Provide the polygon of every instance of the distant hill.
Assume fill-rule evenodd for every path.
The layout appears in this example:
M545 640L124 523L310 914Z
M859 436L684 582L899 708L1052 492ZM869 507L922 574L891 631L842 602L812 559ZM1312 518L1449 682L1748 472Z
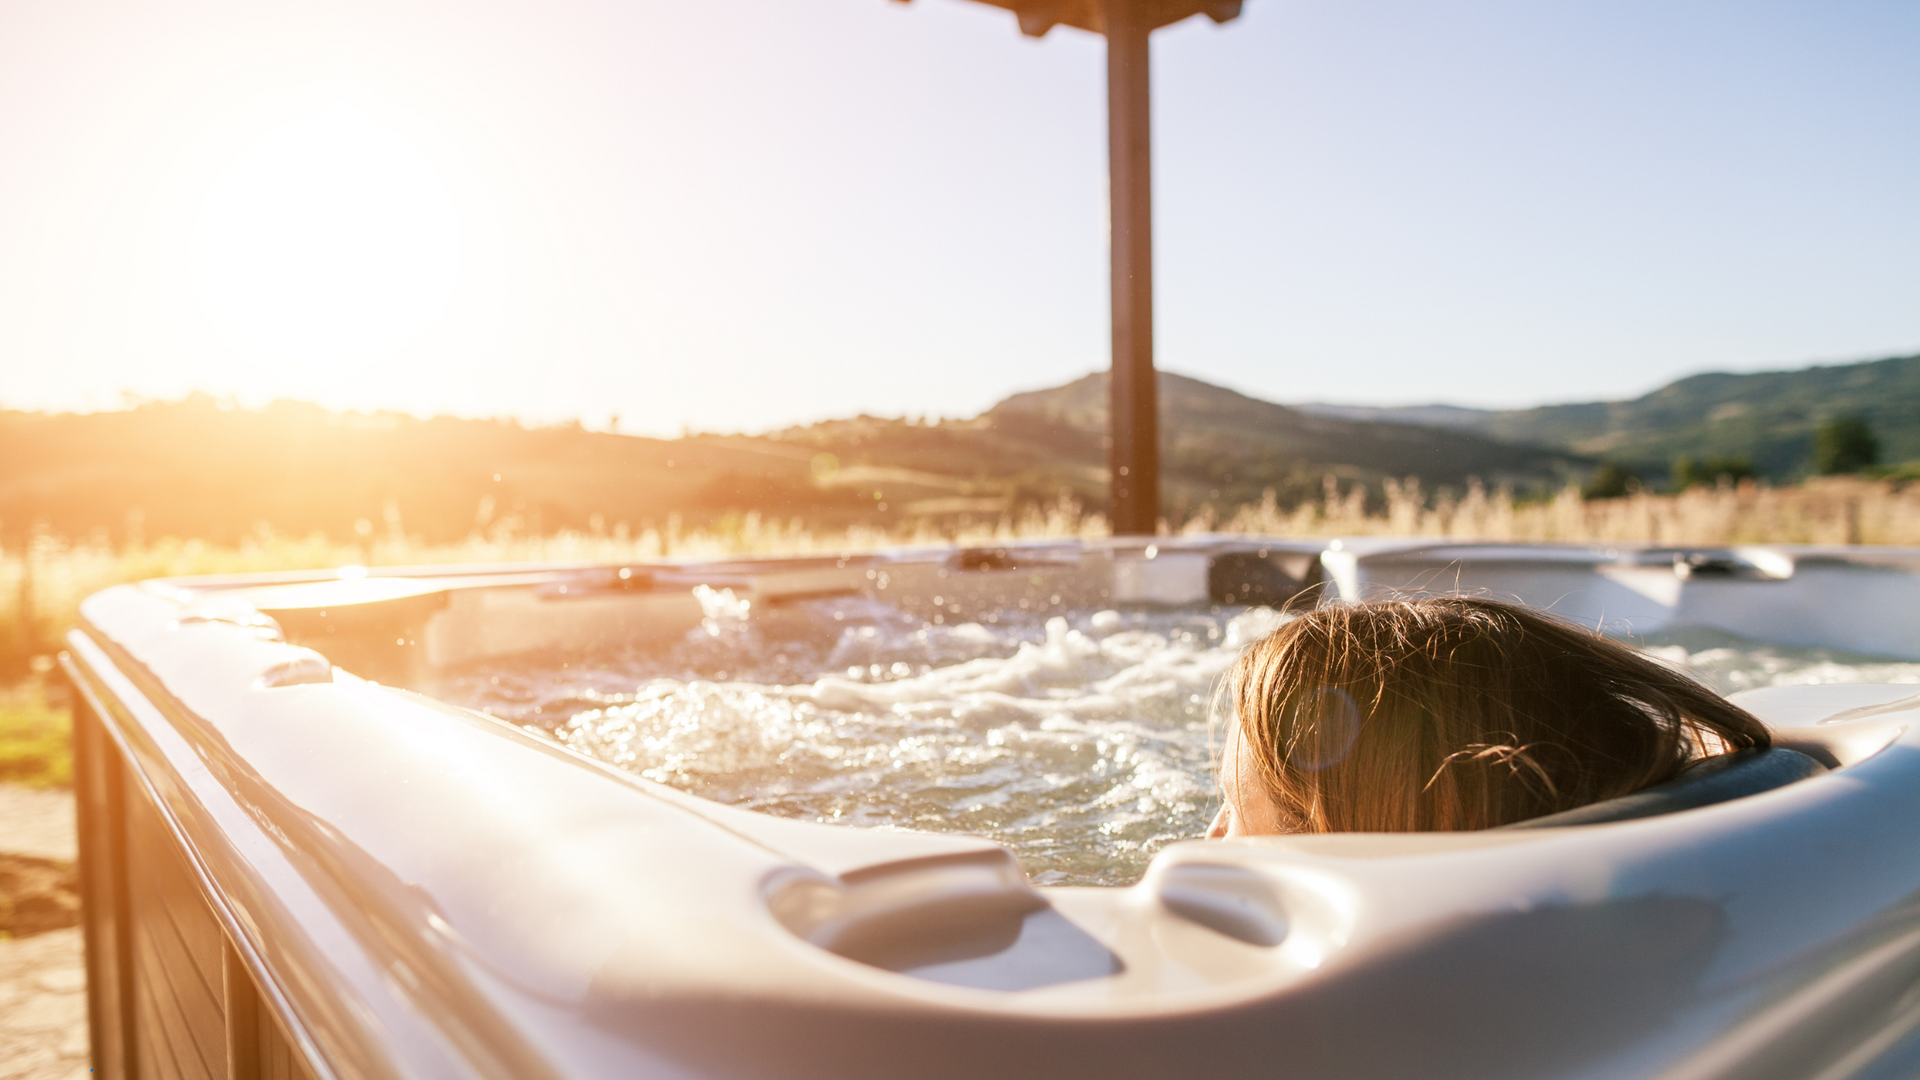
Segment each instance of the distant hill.
M437 542L504 525L522 533L591 528L596 514L609 530L623 519L637 526L681 510L693 520L709 520L733 507L758 507L775 513L799 501L823 511L865 509L848 495L814 488L804 460L712 439L658 440L584 431L576 426L529 428L503 421L332 413L305 403L277 402L261 410L225 409L199 395L181 401L149 403L128 411L53 415L0 411L0 537L12 542L34 521L64 535L84 536L98 528L117 541L132 532L233 543L263 523L297 537L316 532L350 540L360 518L383 532L394 526Z
M1497 411L1444 404L1409 406L1363 406L1326 403L1305 403L1289 406L1297 411L1313 415L1374 422L1443 427L1472 427Z
M1265 488L1276 488L1283 497L1316 494L1326 473L1370 483L1416 475L1429 486L1461 486L1471 478L1529 489L1553 486L1592 464L1575 454L1507 443L1475 432L1315 415L1250 397L1188 377L1162 372L1159 377L1164 497L1170 506L1215 501L1232 505L1257 499ZM1013 395L984 414L996 430L1011 438L1081 447L1081 459L1104 470L1104 439L1107 427L1108 375L1098 372L1057 388Z
M507 421L332 413L308 404L279 402L258 410L223 408L205 395L102 414L0 413L0 542L12 543L35 522L68 536L178 536L233 543L264 524L283 534L352 537L358 522L440 543L503 527L522 533L660 526L675 514L691 527L750 512L833 527L859 520L884 524L910 519L990 518L1068 494L1095 511L1106 501L1106 376L1101 373L1056 388L1015 395L973 420L927 424L861 415L755 436L699 435L663 440L587 431L575 425L531 428ZM1326 473L1377 487L1381 479L1417 476L1431 488L1465 483L1470 476L1531 490L1555 486L1592 465L1577 454L1508 444L1476 432L1310 415L1176 375L1162 374L1163 509L1177 521L1208 503L1225 512L1274 488L1286 502L1317 496Z
M674 514L691 527L751 512L829 527L920 519L990 518L1068 494L1092 511L1106 508L1107 376L1101 372L1061 386L1014 395L973 419L925 424L863 415L754 436L700 435L664 440L501 421L335 413L285 401L257 410L223 408L205 396L92 415L0 412L0 543L12 544L36 522L64 535L175 536L233 543L264 523L283 533L351 538L359 521L441 543L500 528L524 533L661 526ZM1429 405L1404 409L1317 405L1288 408L1175 374L1160 374L1164 514L1179 522L1208 503L1224 513L1273 489L1285 505L1318 495L1326 474L1377 488L1386 478L1418 477L1429 490L1480 480L1537 493L1579 478L1605 458L1658 480L1677 454L1748 457L1771 479L1792 479L1805 472L1816 425L1838 412L1860 412L1875 427L1888 462L1920 460L1920 356L1785 372L1695 375L1637 399L1501 412Z
M1748 374L1709 373L1688 377L1633 400L1556 405L1509 412L1424 406L1396 409L1337 406L1303 406L1303 410L1353 416L1384 422L1443 424L1509 441L1553 447L1584 456L1617 461L1649 476L1663 476L1676 455L1749 458L1762 475L1777 480L1793 480L1807 471L1817 425L1838 413L1864 414L1881 441L1883 462L1920 461L1920 355L1867 362Z

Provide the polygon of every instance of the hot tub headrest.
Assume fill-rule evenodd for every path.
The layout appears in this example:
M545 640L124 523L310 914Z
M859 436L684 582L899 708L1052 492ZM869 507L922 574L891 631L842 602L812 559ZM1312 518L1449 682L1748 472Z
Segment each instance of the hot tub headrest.
M1779 746L1765 749L1745 750L1709 758L1690 766L1677 779L1616 798L1503 826L1510 829L1585 825L1645 818L1706 806L1772 790L1827 771L1825 766L1807 754Z

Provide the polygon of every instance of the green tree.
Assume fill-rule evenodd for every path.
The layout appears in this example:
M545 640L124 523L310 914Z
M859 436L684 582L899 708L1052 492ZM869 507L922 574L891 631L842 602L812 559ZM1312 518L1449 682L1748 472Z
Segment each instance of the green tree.
M1733 483L1756 477L1757 473L1750 459L1743 457L1714 457L1697 459L1689 455L1679 455L1673 461L1670 474L1673 489L1679 491L1701 484L1717 484L1723 480Z
M1583 497L1587 499L1606 499L1623 497L1637 491L1641 485L1639 477L1629 469L1615 462L1603 462L1592 473L1582 491Z
M1828 475L1853 473L1878 462L1880 450L1879 442L1867 420L1862 415L1849 413L1836 416L1823 423L1816 432L1814 451L1814 465L1816 473Z

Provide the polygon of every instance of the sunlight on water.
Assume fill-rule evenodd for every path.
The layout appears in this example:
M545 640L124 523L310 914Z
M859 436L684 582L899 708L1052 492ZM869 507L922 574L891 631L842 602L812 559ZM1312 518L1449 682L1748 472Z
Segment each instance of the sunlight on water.
M709 618L670 651L554 663L498 666L459 679L446 697L544 731L583 753L700 796L779 815L826 822L961 832L990 836L1010 846L1040 884L1120 884L1133 882L1160 846L1202 833L1215 810L1208 721L1214 685L1242 648L1287 618L1268 609L1081 611L1046 619L1010 611L993 624L926 625L872 601L849 598L804 602L770 619L751 620L745 604L719 592L703 598ZM1920 664L1884 662L1821 650L1760 646L1715 632L1686 631L1643 641L1650 654L1695 673L1722 692L1796 683L1920 682Z
M1759 644L1713 630L1683 630L1650 637L1638 642L1649 654L1686 670L1724 694L1775 686L1865 683L1920 684L1920 663L1890 661L1830 650Z

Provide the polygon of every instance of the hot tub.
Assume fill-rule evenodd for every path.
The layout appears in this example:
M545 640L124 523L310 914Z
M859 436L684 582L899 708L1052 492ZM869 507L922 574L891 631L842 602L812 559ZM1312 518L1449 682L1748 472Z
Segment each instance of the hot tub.
M1920 551L1840 548L1679 549L1213 538L902 550L842 557L644 565L445 568L152 582L91 597L63 662L81 700L77 744L96 1073L114 1080L219 1077L1310 1077L1895 1076L1920 1069L1920 685L1830 683L1850 671L1920 679ZM641 656L732 629L765 632L851 604L930 628L1008 621L1070 634L1087 611L1109 622L1173 611L1227 616L1411 590L1472 592L1517 599L1678 650L1698 634L1820 653L1826 685L1761 685L1736 696L1827 772L1748 796L1612 823L1460 834L1347 835L1165 844L1144 852L1127 885L1037 885L1005 843L954 833L827 824L755 812L652 781L549 728L460 706L488 670L557 669L610 648Z

